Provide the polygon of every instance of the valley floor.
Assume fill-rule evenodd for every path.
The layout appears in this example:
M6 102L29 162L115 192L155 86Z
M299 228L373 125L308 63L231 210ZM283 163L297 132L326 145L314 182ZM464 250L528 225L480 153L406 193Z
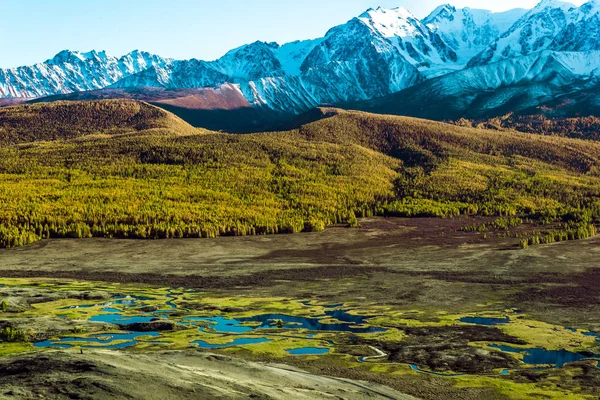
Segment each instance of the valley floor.
M83 355L68 350L12 355L0 360L0 371L15 362L37 365L56 362L61 365L45 383L66 379L60 368L82 368L86 382L97 382L92 390L105 390L106 397L131 394L118 381L131 378L124 370L140 371L166 387L182 386L190 392L176 392L179 398L194 397L191 390L217 390L225 399L255 393L263 398L286 398L286 394L271 391L278 378L286 380L285 388L296 388L309 399L331 393L346 398L360 398L367 393L384 398L402 398L402 393L421 398L524 398L535 395L584 397L597 395L600 372L594 360L585 360L560 368L537 371L518 365L519 356L494 359L484 347L490 342L511 340L531 347L600 353L598 344L586 341L583 331L600 332L600 263L600 237L518 249L519 239L498 231L492 234L460 232L460 227L473 224L473 219L393 219L373 218L360 221L359 228L332 227L323 232L288 235L152 241L91 239L75 240L45 240L26 247L0 250L0 277L5 278L50 278L62 280L97 281L144 287L165 287L195 289L209 293L211 298L279 298L308 300L313 303L343 303L374 317L368 323L398 330L398 337L361 338L362 344L385 350L390 359L370 360L358 366L355 358L315 357L276 357L266 352L229 349L214 352L248 360L244 362L195 353L85 351ZM215 388L191 383L196 374L211 382L215 370L250 376L235 383L244 387L227 393L230 382L220 381ZM512 323L499 329L456 324L460 316L510 316ZM0 379L0 395L24 393L40 383L20 372L15 380ZM164 371L146 371L153 362L186 372L181 382L170 382ZM414 361L424 371L458 372L464 376L444 377L417 373L408 366ZM477 370L477 364L511 368L508 376ZM388 386L364 386L322 376L332 376ZM310 372L306 374L265 363L283 363ZM101 383L107 368L115 374L114 384ZM107 367L123 361L123 370ZM340 339L340 349L351 345ZM564 327L577 330L572 336ZM258 375L266 381L256 382ZM99 392L90 392L96 399Z

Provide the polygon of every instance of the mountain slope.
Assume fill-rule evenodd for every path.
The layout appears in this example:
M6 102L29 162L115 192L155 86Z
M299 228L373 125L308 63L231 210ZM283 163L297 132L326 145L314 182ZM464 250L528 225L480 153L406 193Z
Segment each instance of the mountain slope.
M511 19L518 18L519 11L498 15L477 10L453 10L454 14L446 15L439 9L422 22L404 8L388 9L380 8L369 10L346 23L333 28L322 38L288 43L280 46L276 43L256 42L232 50L216 61L208 62L194 59L182 61L163 60L156 56L136 51L117 60L103 52L84 53L65 51L43 64L0 71L0 97L17 97L30 98L65 94L107 88L125 89L149 87L172 89L218 88L226 84L236 85L248 102L254 107L267 107L276 112L301 113L321 103L333 103L368 99L389 94L413 85L431 76L462 68L469 56ZM460 24L467 32L459 40L455 25L450 20L458 20L458 13L463 13Z
M495 13L485 10L467 8L459 9L447 4L438 7L421 22L438 34L453 50L457 55L457 65L456 69L464 67L475 55L482 51L500 35L506 31L525 14L526 10L522 9L516 9L500 13Z
M458 61L456 52L441 39L438 34L420 21L406 9L400 8L389 10L380 7L375 10L371 9L360 16L359 20L375 32L388 40L397 49L404 59L421 70L425 71L439 64L454 63Z
M134 51L118 59L103 52L92 51L87 53L74 52L65 50L45 62L33 66L5 69L0 69L0 97L23 97L27 98L38 97L104 88L126 77L141 72L151 67L165 65L169 60L144 52Z
M369 26L359 19L354 19L346 24L332 29L327 34L325 40L312 50L301 66L301 79L314 98L323 103L334 103L351 99L365 99L390 93L412 85L422 79L417 69L404 58L394 44L384 36L375 32Z
M476 66L546 50L574 52L596 50L600 50L600 3L596 0L592 0L578 8L572 4L555 0L543 0L535 7L529 11L508 30L491 43L488 47L470 61L469 66Z
M132 75L121 80L110 86L112 88L145 87L161 87L169 89L213 87L217 87L227 82L230 77L214 69L211 64L200 60L193 59L185 61L177 61L161 66L153 66L139 73Z
M600 52L557 52L548 51L505 60L456 72L422 83L390 96L364 102L348 104L346 107L381 113L416 116L440 120L449 119L489 117L538 106L556 97L581 90L585 90L598 84L600 76ZM429 104L437 104L430 108Z
M455 217L461 214L520 216L565 224L565 232L586 228L592 220L600 220L600 143L554 137L466 128L411 118L383 116L337 110L323 110L322 118L292 131L244 135L208 134L193 130L181 135L183 126L161 125L166 113L141 103L107 101L91 103L63 103L9 108L14 126L0 145L0 246L20 245L47 237L117 237L140 238L205 237L293 232L319 230L332 223L356 224L356 216L378 215ZM118 125L100 124L96 133L129 132L125 135L95 135L67 119L112 121L116 109L125 111ZM61 133L53 138L28 123L32 120L47 120L48 109L55 115L52 131Z
M544 0L531 10L516 9L501 13L442 5L421 21L404 8L386 9L381 7L369 10L345 23L331 29L321 38L283 44L258 41L233 49L217 60L208 62L196 59L173 61L137 51L118 59L101 52L82 53L65 51L43 64L0 71L0 97L11 98L0 103L4 105L21 102L25 99L51 95L51 100L98 98L133 98L160 104L198 126L238 132L272 129L317 106L346 104L371 111L440 118L482 118L539 106L557 98L597 86L600 58L600 3L595 0L578 7L555 0Z
M600 2L593 0L581 6L574 14L571 21L554 39L550 47L552 50L569 51L579 51L600 50Z
M217 69L234 82L245 81L250 81L266 77L282 76L286 74L278 57L278 51L280 46L276 43L268 43L257 41L257 42L232 50L213 63L213 68Z
M386 154L401 160L405 167L410 165L425 167L431 162L434 168L441 168L440 161L452 158L463 160L483 160L490 152L505 155L511 158L523 157L584 173L600 168L600 144L570 139L535 136L514 132L498 133L490 130L465 128L428 120L406 117L384 116L354 111L338 112L334 114L327 113L325 118L302 126L299 130L300 134L312 141L322 141L346 144L357 144Z
M324 38L310 41L289 43L281 46L275 43L256 42L233 50L214 62L207 63L194 60L176 62L176 67L168 66L140 73L116 83L113 87L159 86L167 88L195 88L205 86L217 86L226 82L238 84L241 91L251 104L283 112L300 113L319 104L369 98L389 94L414 84L422 79L416 67L404 58L408 51L418 47L410 43L400 44L398 37L387 37L378 18L389 11L382 9L368 11L362 16L330 30ZM415 18L394 11L393 18L398 26L398 34L402 34L402 23L415 24L426 31ZM194 70L200 62L202 69L191 74L183 74L181 70ZM431 48L424 43L419 46L421 52L429 52ZM208 79L193 79L204 76Z

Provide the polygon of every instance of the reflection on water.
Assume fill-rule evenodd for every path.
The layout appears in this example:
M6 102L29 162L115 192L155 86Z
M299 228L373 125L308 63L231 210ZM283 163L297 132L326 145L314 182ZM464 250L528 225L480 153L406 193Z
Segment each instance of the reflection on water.
M301 348L289 349L285 351L291 355L320 355L328 353L331 350L328 348L308 347L305 347Z
M508 324L510 321L509 317L502 318L484 317L464 317L459 320L460 322L481 325L490 326L494 326L504 324Z
M178 326L187 328L198 326L201 334L244 334L259 330L276 329L339 332L364 333L382 332L387 329L367 325L368 316L353 315L343 308L343 303L324 305L325 312L321 313L315 309L316 315L308 317L283 314L265 314L248 317L233 318L226 315L216 316L192 316L180 318L182 312L190 314L189 309L179 309L176 296L171 290L163 296L164 302L160 305L160 296L156 297L121 295L100 303L75 305L61 308L61 309L78 310L79 318L84 318L87 313L91 314L87 321L125 326L131 324L173 320ZM86 348L121 349L134 346L139 343L154 344L170 344L166 342L155 342L143 340L161 336L159 332L123 332L107 335L90 335L86 337L68 337L56 340L48 340L36 343L35 347L48 348L71 348L75 346ZM196 340L189 342L203 349L213 349L272 342L266 337L242 337L223 343L211 343L205 340ZM307 347L298 349L289 349L288 353L295 355L315 355L329 353L329 348ZM327 345L334 346L333 341L326 341ZM59 315L65 320L69 315ZM314 338L313 333L308 338ZM303 302L308 306L310 302Z
M360 333L384 332L384 328L368 326L364 326L368 317L358 316L348 314L345 310L337 310L333 311L327 311L323 317L331 317L344 323L328 323L320 322L319 318L295 316L280 314L265 314L241 318L228 318L220 316L216 317L190 317L184 318L184 322L204 322L209 324L210 330L219 333L245 333L253 331L257 329L303 329L311 331L330 331ZM208 331L204 326L199 329L204 332Z
M119 325L123 325L137 323L146 323L151 321L157 319L157 317L153 315L147 316L126 316L119 313L112 313L108 314L100 314L89 318L89 322L101 322Z
M71 348L75 346L79 346L85 348L118 349L130 347L139 343L138 338L147 337L158 337L160 332L145 332L141 333L129 332L124 333L108 334L98 334L85 337L67 337L56 340L47 340L40 342L34 343L34 347L47 348ZM169 344L164 342L146 342L154 344Z
M202 340L191 341L191 344L195 344L202 348L207 349L220 348L224 348L243 345L247 345L264 343L271 342L271 340L264 338L238 338L230 342L222 344L214 344L208 343Z
M490 345L490 347L506 352L523 354L523 363L533 365L551 365L559 368L563 366L567 363L579 361L584 359L595 358L600 358L600 355L585 355L581 353L566 351L568 350L549 350L542 348L520 348L502 345Z

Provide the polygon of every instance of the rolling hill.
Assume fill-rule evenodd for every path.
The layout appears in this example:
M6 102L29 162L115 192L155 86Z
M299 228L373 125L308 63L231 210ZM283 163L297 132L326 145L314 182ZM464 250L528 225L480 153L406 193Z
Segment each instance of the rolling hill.
M316 110L300 127L288 131L242 135L212 134L193 128L169 113L144 103L113 100L22 105L3 109L0 118L3 141L0 147L0 200L4 206L0 212L0 244L10 247L48 237L84 237L97 236L134 238L209 237L220 235L245 235L320 230L333 223L356 224L356 217L375 215L418 217L453 217L462 214L526 218L562 224L562 232L586 229L600 217L599 143L564 138L467 128L424 120L327 109Z
M198 132L181 119L161 109L142 102L111 100L90 102L62 102L30 104L0 109L0 143L22 143L38 141L67 140L82 136L91 135L120 134L165 129L171 132Z

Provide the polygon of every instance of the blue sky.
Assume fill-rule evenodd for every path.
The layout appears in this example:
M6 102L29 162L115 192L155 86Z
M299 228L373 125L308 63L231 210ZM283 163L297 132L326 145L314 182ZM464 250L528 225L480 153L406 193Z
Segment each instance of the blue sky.
M46 60L63 49L87 51L92 49L105 50L117 57L135 49L145 50L176 59L198 58L208 60L218 58L230 49L258 40L285 42L322 36L329 28L345 22L370 7L406 7L419 17L423 17L444 0L170 0L1 0L0 25L0 68L27 65ZM537 1L521 0L486 1L482 0L458 0L450 3L458 7L465 6L501 11L516 7L533 7Z

